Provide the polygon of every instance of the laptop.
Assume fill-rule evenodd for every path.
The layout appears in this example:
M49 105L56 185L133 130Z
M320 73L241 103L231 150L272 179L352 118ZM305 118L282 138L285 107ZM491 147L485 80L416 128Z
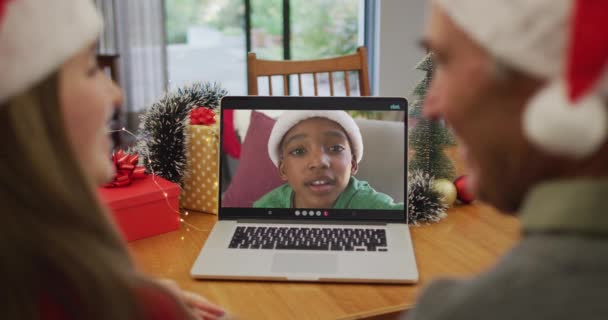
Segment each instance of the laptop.
M231 182L225 176L229 162L222 158L220 162L220 190L225 190L219 200L218 219L191 269L191 277L199 279L210 279L374 283L413 283L418 281L418 273L406 215L407 131L406 125L407 101L403 98L369 97L288 97L226 96L221 101L222 116L229 110L234 110L234 119L245 119L249 126L244 138L242 155ZM360 138L356 138L353 129L345 124L321 117L310 117L321 121L295 122L283 136L271 137L272 127L282 127L286 120L280 118L287 114L324 114L329 111L340 115L339 121L351 117L361 132ZM313 171L327 179L300 185L292 172L307 174ZM230 194L231 184L238 184L250 190L236 197ZM345 169L336 164L333 157L346 157L349 167ZM258 143L254 156L244 151L253 143ZM283 166L275 164L270 153L275 150ZM258 178L238 176L246 169ZM294 138L287 138L293 130L305 130ZM279 143L277 149L268 147L268 140ZM354 170L357 153L358 149L362 155ZM326 128L334 128L331 135L323 133ZM330 196L331 191L338 195L334 203ZM364 148L356 149L359 139ZM315 157L326 160L306 160ZM344 155L350 149L352 155ZM257 157L254 161L245 157Z

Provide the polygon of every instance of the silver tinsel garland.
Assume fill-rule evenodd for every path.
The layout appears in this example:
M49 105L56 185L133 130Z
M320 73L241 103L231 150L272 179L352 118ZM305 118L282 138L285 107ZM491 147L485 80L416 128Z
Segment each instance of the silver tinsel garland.
M217 83L202 83L198 82L168 93L157 101L140 116L140 124L137 144L134 150L145 158L144 164L148 170L170 181L177 183L181 182L183 174L186 169L185 140L185 129L191 110L203 106L211 109L217 113L219 108L219 101L229 93Z
M408 208L407 212L409 224L417 225L420 223L426 223L437 222L447 216L445 212L447 208L441 201L441 195L437 192L433 190L433 186L434 178L428 174L424 173L418 169L408 173Z

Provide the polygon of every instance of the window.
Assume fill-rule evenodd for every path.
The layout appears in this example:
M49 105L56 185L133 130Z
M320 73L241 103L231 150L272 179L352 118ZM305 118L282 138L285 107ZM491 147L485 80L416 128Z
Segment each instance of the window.
M246 82L242 80L246 70L245 52L244 5L242 0L166 0L166 22L169 89L173 89L195 81L219 81L232 94L244 94L246 90Z
M218 81L233 95L243 95L247 93L246 56L247 51L253 51L262 59L316 59L353 53L357 46L364 44L364 11L366 0L165 0L169 87L175 88L194 81Z

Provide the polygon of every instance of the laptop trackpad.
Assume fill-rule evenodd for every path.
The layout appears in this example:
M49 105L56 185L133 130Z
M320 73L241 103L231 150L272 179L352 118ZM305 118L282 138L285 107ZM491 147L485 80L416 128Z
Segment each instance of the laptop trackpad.
M276 253L273 258L273 261L271 269L272 272L283 273L306 273L329 274L333 274L337 273L337 255L333 254L317 254L295 253Z

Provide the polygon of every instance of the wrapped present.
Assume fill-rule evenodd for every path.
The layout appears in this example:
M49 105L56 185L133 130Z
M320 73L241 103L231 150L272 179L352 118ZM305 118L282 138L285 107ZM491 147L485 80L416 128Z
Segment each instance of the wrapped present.
M172 231L179 229L180 221L178 206L178 200L180 189L178 185L165 180L160 177L148 175L142 178L131 180L128 186L112 188L104 187L98 188L98 194L101 200L109 207L118 226L127 241L132 241Z
M112 180L104 185L104 187L110 188L119 187L129 186L133 180L142 178L146 176L145 167L141 166L138 166L139 158L139 154L130 154L121 150L120 150L112 154L112 161L115 167L115 172Z
M187 137L186 142L186 150L187 168L182 181L183 191L180 197L180 207L189 210L217 214L218 210L219 184L219 124L216 120L217 116L209 109L202 107L193 110L190 116L191 121L186 130Z

